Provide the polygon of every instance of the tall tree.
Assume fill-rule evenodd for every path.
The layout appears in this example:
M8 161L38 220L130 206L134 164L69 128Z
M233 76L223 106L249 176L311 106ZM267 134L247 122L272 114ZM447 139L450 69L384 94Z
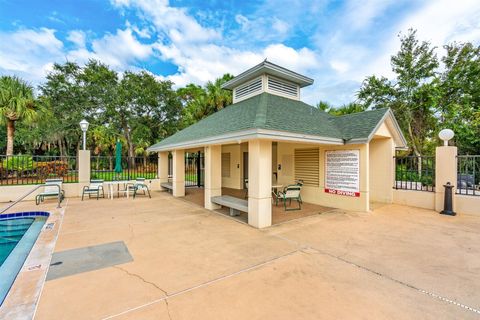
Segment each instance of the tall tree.
M446 54L442 59L444 66L439 76L437 107L437 113L439 116L439 129L447 127L453 129L456 134L455 138L456 142L462 153L476 154L480 153L480 46L476 46L471 43L455 43L444 46Z
M14 148L15 125L17 121L32 121L36 118L38 110L34 100L33 91L32 87L22 80L17 77L3 76L0 79L0 122L6 123L7 131L7 140L6 155L13 155Z
M365 79L358 94L359 101L367 108L371 106L376 108L391 107L405 134L412 150L417 156L428 150L428 143L435 127L434 109L436 80L436 69L439 64L434 49L430 43L425 41L421 42L416 38L416 31L410 29L406 35L400 35L401 46L399 52L391 58L391 66L396 78L391 80L381 77L371 76Z
M54 64L52 71L47 75L45 83L40 86L41 97L49 102L49 116L39 122L39 128L42 132L44 144L49 145L53 144L57 146L60 155L67 155L74 152L80 147L80 143L81 131L79 127L79 122L89 114L87 110L89 106L84 88L85 81L82 81L81 76L83 68L72 62L68 62L64 64Z

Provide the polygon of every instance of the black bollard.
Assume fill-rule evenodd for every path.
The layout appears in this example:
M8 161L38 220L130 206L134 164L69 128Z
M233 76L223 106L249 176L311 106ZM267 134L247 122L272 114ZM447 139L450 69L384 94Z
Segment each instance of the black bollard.
M449 182L447 182L444 186L445 190L444 199L444 210L439 213L447 215L455 216L456 214L453 210L452 194L452 190L454 186Z

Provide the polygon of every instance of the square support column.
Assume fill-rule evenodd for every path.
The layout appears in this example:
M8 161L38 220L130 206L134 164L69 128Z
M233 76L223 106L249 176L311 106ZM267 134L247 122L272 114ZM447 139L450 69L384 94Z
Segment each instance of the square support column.
M78 176L79 186L78 193L80 197L82 193L82 191L84 186L88 186L90 182L91 176L91 157L90 150L79 150L78 153Z
M221 146L219 145L217 146L209 146L205 147L205 166L204 170L205 174L204 198L205 208L211 210L216 209L222 207L211 202L211 197L218 196L222 195L221 186L222 188L221 166Z
M158 174L159 184L160 184L168 182L168 157L169 153L167 152L158 152L158 165L157 170L158 168L157 176Z
M268 140L250 140L248 143L248 166L249 170L248 175L249 179L248 184L248 223L257 228L262 228L271 226L272 222L272 203L271 196L272 174L272 142Z
M185 150L173 150L173 179L172 183L173 189L172 193L174 197L181 197L185 196Z
M435 210L439 212L443 210L444 202L444 192L445 190L443 186L448 182L457 187L457 147L451 146L441 146L436 148L435 167ZM455 191L453 190L453 208L455 212Z

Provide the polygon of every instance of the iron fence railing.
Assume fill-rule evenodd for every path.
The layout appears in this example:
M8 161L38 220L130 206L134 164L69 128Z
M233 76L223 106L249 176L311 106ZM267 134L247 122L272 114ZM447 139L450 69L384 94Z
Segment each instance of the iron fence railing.
M91 156L91 179L101 179L105 181L122 180L133 180L137 178L153 179L157 177L158 158L156 153L152 155L143 157L121 157L121 165L122 169L121 172L115 172L116 157L112 156Z
M435 190L435 156L394 156L395 166L395 176L394 189L412 190L434 192Z
M204 154L199 152L197 153L189 153L185 155L185 187L200 187L204 185Z
M62 178L64 183L69 183L78 182L78 171L77 158L73 156L48 156L26 155L0 155L0 185L20 185L39 184L44 183L46 179L53 178Z
M457 180L456 193L464 195L480 196L480 155L458 155L457 158Z

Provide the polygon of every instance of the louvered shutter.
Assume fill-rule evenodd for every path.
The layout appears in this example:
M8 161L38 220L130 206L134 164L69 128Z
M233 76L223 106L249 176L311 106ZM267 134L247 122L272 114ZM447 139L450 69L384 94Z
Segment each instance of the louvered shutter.
M311 149L295 149L294 154L294 160L295 180L303 180L304 186L319 186L319 148L313 148Z

